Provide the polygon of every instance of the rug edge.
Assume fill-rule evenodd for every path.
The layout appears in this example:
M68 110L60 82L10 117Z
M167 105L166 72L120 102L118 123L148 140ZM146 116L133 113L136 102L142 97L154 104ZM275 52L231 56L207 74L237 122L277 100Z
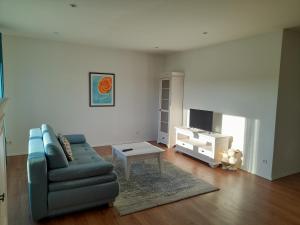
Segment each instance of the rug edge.
M206 191L201 193L193 194L192 195L177 199L173 200L167 200L163 201L158 204L153 204L153 206L148 206L137 210L131 211L126 212L122 213L118 210L116 206L115 207L118 212L120 216L124 216L139 212L149 209L151 209L160 206L176 202L183 200L184 200L198 196L205 194L206 194L218 191L221 189L215 187L214 189Z

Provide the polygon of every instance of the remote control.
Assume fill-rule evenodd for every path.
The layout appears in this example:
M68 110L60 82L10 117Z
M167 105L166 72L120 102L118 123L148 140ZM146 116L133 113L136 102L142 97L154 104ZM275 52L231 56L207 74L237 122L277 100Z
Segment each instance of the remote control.
M133 150L132 148L127 148L129 149L123 149L122 152L125 152Z

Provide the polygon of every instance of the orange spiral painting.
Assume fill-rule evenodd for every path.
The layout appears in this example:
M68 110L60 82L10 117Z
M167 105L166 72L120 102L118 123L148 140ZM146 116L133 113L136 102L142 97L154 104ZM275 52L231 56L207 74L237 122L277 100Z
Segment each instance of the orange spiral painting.
M112 77L105 76L99 81L98 86L98 91L103 94L106 93L107 93L111 90L112 86Z

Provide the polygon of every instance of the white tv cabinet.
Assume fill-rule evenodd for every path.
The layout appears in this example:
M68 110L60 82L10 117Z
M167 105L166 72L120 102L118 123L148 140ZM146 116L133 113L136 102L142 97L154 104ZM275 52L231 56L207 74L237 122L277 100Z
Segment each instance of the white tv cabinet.
M180 127L176 127L176 146L175 150L184 153L201 160L208 163L211 167L215 167L220 164L222 157L222 153L227 150L228 150L231 137L217 133L209 132L197 129Z

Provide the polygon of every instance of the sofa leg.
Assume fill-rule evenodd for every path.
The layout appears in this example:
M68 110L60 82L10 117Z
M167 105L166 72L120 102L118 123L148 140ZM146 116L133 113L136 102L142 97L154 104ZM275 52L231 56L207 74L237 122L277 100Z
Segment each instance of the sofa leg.
M113 207L113 201L110 201L109 203L108 201L108 205L110 208Z

